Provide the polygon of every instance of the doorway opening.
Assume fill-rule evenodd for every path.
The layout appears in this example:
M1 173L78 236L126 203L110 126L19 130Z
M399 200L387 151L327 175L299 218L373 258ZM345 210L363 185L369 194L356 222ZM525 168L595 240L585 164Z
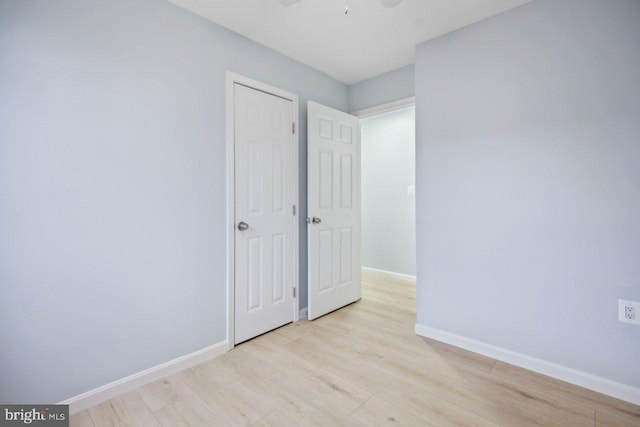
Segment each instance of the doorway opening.
M401 107L368 115L360 118L362 169L362 265L363 298L384 299L392 299L415 313L416 255L415 158L415 107L411 102Z

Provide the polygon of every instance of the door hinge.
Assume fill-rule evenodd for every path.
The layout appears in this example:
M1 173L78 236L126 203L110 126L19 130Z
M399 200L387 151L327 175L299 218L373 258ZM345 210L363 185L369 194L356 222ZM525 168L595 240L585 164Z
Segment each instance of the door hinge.
M292 210L293 215L295 216L296 214L296 205L293 205Z
M293 122L292 125L292 134L295 134L295 122Z
M297 295L296 289L297 288L293 288L293 297L296 298L296 293Z

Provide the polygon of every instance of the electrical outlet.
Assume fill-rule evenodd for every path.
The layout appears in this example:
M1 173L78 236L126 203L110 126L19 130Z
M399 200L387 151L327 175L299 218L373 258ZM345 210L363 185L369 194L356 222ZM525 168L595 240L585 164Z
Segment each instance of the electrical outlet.
M630 320L635 320L635 312L634 307L630 306L625 306L625 311L624 315L625 319Z
M627 300L619 300L619 311L618 316L620 322L633 324L640 325L640 302L631 301Z

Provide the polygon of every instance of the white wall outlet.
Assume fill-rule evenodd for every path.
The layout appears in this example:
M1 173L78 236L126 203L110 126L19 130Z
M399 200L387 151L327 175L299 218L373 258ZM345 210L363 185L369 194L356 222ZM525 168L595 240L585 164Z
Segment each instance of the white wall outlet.
M408 186L408 188L407 192L409 196L415 195L415 186Z
M620 322L628 323L638 325L640 325L640 302L633 301L627 300L619 300L619 305L618 318Z

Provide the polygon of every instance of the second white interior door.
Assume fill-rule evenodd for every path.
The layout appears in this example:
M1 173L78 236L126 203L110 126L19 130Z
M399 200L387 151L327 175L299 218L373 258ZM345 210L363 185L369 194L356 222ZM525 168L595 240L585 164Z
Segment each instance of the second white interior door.
M310 101L308 107L308 251L309 284L308 295L308 318L313 319L358 300L361 294L360 265L360 150L358 119L348 114Z

